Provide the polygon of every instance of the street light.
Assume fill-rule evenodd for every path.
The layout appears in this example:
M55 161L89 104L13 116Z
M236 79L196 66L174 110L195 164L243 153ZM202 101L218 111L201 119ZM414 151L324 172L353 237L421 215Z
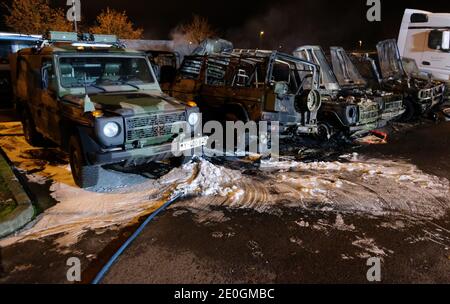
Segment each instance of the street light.
M263 40L265 33L262 29L259 33L259 48L262 49L263 45Z

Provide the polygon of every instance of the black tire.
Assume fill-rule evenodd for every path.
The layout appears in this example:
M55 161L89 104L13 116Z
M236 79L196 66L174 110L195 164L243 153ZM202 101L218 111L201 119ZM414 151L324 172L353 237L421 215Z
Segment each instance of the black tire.
M24 135L26 140L30 145L38 147L44 145L44 139L42 135L36 130L36 127L33 119L29 110L25 109L22 113L22 123Z
M77 186L81 188L86 188L95 186L98 184L100 167L99 166L89 165L86 160L82 148L81 142L78 136L72 135L69 141L69 149L70 165L73 178Z
M333 128L331 125L324 123L319 123L318 128L317 138L322 141L328 141L333 137L334 133Z
M412 101L408 100L404 100L404 105L406 110L402 116L401 115L400 121L404 122L408 122L412 121L415 117L417 113L416 113L417 111Z

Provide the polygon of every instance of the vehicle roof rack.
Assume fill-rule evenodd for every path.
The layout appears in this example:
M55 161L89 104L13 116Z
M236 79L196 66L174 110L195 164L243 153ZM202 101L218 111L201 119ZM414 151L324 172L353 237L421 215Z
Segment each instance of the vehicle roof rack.
M70 44L75 47L85 47L108 48L114 47L119 48L123 48L126 46L120 42L116 35L107 35L87 33L66 32L56 31L49 31L44 37L42 41L41 48L45 46L52 45L58 43L65 43Z

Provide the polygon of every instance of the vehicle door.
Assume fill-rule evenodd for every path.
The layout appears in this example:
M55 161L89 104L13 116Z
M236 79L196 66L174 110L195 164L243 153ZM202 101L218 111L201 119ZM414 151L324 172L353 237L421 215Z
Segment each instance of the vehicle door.
M419 68L432 73L438 78L443 79L449 79L450 71L450 51L449 47L450 41L450 30L432 30L427 32L427 38L425 42L425 45L421 60L418 64Z
M59 104L57 96L57 85L55 68L53 58L49 57L42 57L41 66L41 89L39 93L40 103L42 114L43 127L46 131L45 135L57 143L60 143L61 139Z
M232 66L231 58L227 56L212 55L207 57L204 70L202 72L203 85L202 85L199 96L199 103L206 109L210 109L212 108L216 111L223 108L228 98L228 91L227 78L230 72L231 64ZM217 113L219 117L224 113Z
M244 57L239 59L230 71L228 82L229 80L228 91L228 97L227 102L229 103L240 104L246 111L247 117L239 117L239 119L256 121L260 120L263 109L263 103L265 99L265 88L266 74L264 60L258 58Z

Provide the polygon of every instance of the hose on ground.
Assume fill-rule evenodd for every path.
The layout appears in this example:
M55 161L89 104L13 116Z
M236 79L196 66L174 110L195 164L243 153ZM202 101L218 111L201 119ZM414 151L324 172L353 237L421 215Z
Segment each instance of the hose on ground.
M127 248L140 234L147 225L159 214L181 197L181 193L172 198L150 215L146 219L138 228L122 245L114 254L104 266L96 276L92 282L92 284L99 284L115 262L119 257Z

